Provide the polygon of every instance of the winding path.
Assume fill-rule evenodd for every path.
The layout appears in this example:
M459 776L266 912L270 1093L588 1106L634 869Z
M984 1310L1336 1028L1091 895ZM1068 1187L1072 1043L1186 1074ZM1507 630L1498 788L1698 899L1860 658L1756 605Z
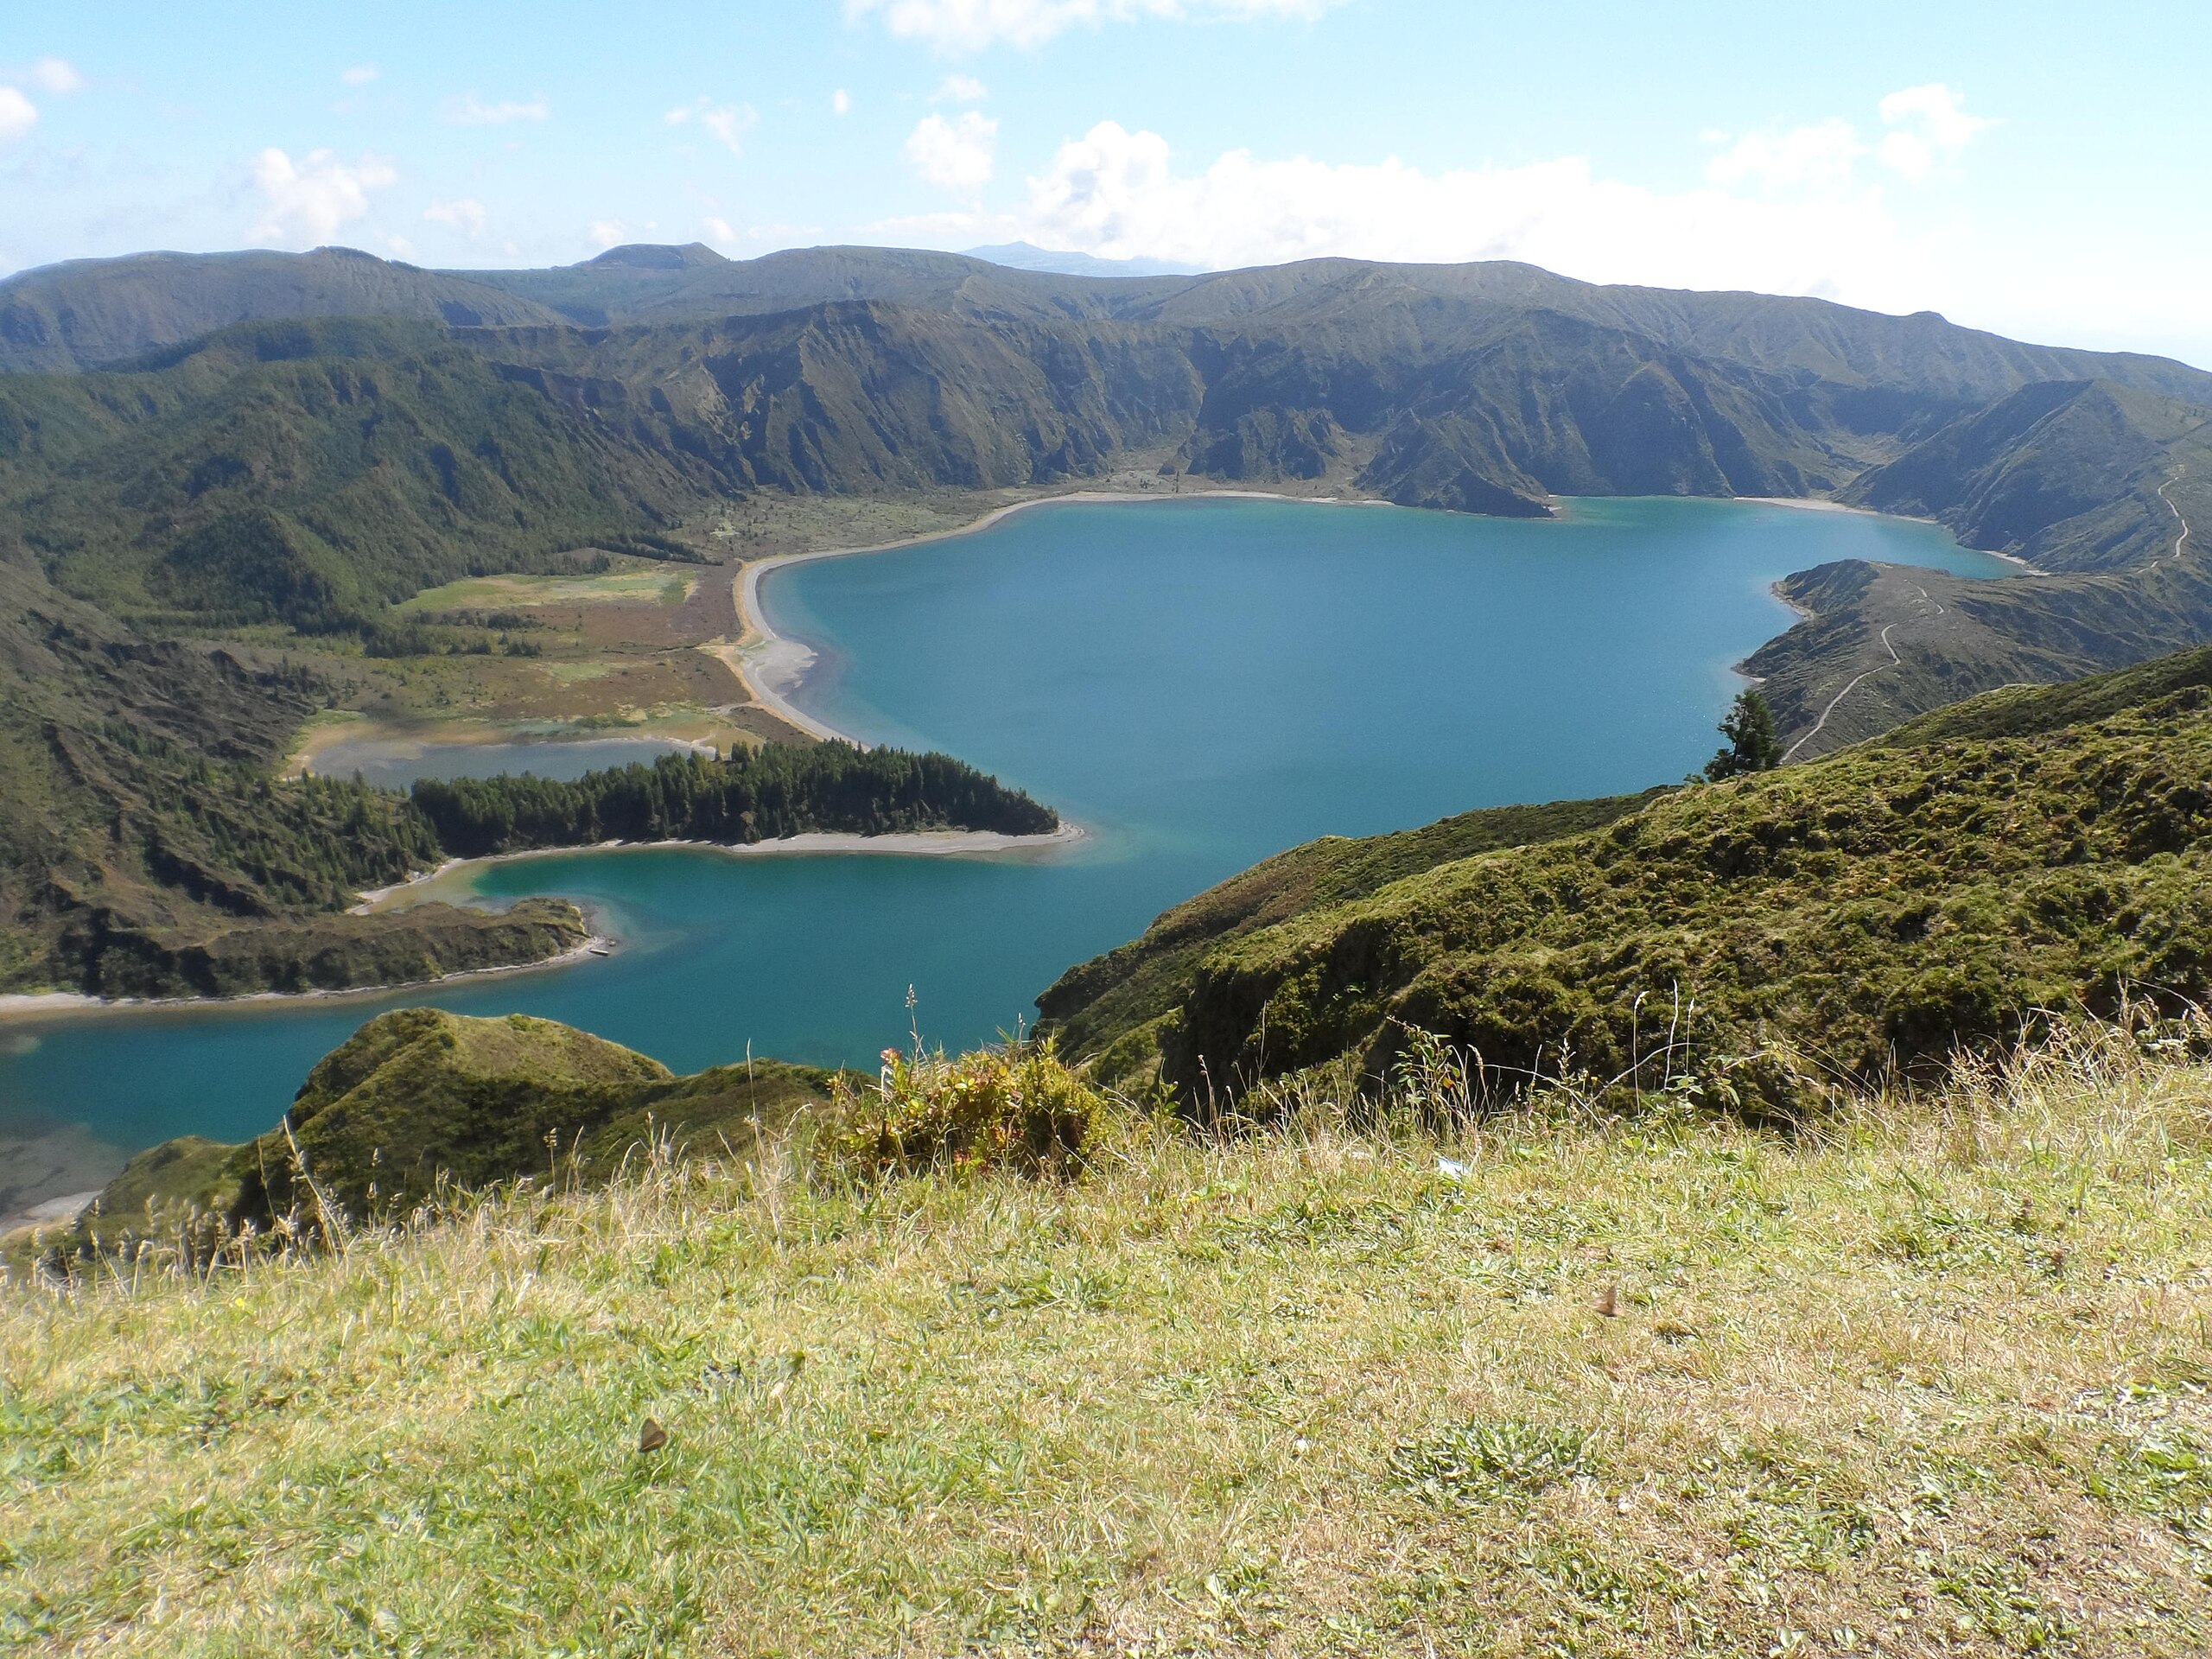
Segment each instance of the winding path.
M2188 521L2167 493L2172 483L2178 480L2186 469L2185 464L2177 467L2175 474L2158 487L2157 493L2174 514L2180 529L2171 553L2152 563L2152 567L2169 559L2177 561L2191 534Z
M1890 652L1891 663L1878 664L1854 677L1832 698L1813 726L1792 744L1782 758L1785 765L1808 742L1821 733L1831 715L1865 679L1891 666L1902 666L1902 660L1890 636L1898 623L1890 623L1882 628L1878 642ZM2178 560L2192 533L2188 520L2167 493L2186 471L2185 464L2177 467L2175 472L2155 493L2174 515L2179 529L2171 552L2153 560L2144 569L2154 569L2161 563ZM1916 584L1923 600L1934 606L1934 614L1942 615L1947 608L1932 600L1924 587Z
M1823 709L1815 725L1799 738L1783 755L1783 764L1787 764L1805 744L1819 734L1835 709L1863 680L1889 666L1901 665L1902 661L1891 639L1891 632L1897 624L1891 623L1883 626L1878 640L1891 654L1891 664L1880 664L1856 676L1841 689Z

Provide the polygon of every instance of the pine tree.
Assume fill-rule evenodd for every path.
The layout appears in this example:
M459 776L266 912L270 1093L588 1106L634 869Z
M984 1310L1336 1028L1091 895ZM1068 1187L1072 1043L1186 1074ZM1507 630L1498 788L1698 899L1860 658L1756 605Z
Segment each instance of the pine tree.
M1703 772L1707 780L1719 781L1739 775L1775 769L1780 764L1783 753L1770 705L1760 692L1748 690L1738 694L1730 711L1716 728L1729 742L1707 763Z

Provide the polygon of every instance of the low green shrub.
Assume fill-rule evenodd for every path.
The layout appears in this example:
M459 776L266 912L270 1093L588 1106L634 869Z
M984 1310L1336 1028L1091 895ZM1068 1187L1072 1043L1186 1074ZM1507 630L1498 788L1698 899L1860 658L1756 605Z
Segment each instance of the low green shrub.
M969 1169L1009 1167L1062 1174L1078 1154L1107 1103L1099 1092L1059 1058L1052 1041L1014 1041L957 1057L887 1049L874 1090L855 1087L841 1077L833 1084L834 1126L817 1145L826 1165L847 1175L867 1178L931 1167Z

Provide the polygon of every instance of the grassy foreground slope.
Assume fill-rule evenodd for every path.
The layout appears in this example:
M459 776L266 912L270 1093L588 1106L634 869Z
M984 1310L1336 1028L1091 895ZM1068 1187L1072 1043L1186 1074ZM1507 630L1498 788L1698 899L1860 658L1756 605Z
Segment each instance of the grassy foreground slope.
M1345 1133L1319 1100L1301 1130L1225 1146L1124 1125L1073 1183L932 1176L857 1188L806 1180L772 1147L580 1193L510 1193L426 1227L192 1284L156 1272L0 1305L0 1646L52 1654L1538 1654L2196 1655L2212 1642L2212 1427L2203 1322L2212 1245L2212 1072L2157 1065L2112 1039L2053 1048L2009 1074L1978 1071L1911 1107L1864 1105L1811 1142L1673 1115L1598 1130L1560 1113L1495 1122L1470 1141ZM648 1416L668 1443L636 1450Z
M1942 1065L1957 1046L2009 1044L2058 1010L2115 1011L2130 998L2173 1008L2212 990L2212 652L2195 652L2075 686L2005 692L1938 714L1886 742L1731 784L1666 793L1594 829L1465 856L1440 843L1430 867L1379 887L1325 889L1266 926L1191 936L1269 866L1169 914L1135 946L1072 972L1039 1000L1049 1023L1116 1076L1157 1068L1191 1103L1217 1099L1306 1067L1340 1062L1376 1077L1395 1061L1414 1026L1474 1050L1508 1088L1537 1073L1580 1072L1655 1085L1694 1053L1714 1094L1752 1109L1797 1110L1823 1085ZM1385 842L1319 843L1289 858L1344 867Z

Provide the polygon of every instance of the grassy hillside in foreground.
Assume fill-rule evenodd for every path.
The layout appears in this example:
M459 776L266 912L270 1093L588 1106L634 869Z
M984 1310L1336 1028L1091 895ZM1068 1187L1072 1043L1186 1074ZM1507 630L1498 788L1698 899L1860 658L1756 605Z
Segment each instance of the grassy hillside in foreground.
M1828 1086L1943 1063L1958 1046L2007 1045L2058 1010L2113 1011L2131 998L2171 1008L2212 994L2212 653L2196 652L2075 686L2005 692L1943 712L1881 744L1733 783L1666 793L1594 829L1466 856L1441 843L1429 866L1384 885L1319 890L1265 926L1192 935L1267 878L1268 866L1166 916L1137 944L1073 971L1040 999L1047 1026L1116 1078L1158 1071L1191 1105L1222 1101L1302 1068L1341 1063L1376 1077L1397 1059L1411 1026L1472 1049L1508 1090L1535 1075L1579 1071L1656 1086L1677 1068L1682 1044L1711 1071L1698 1086L1751 1110L1803 1110ZM1351 866L1390 842L1316 843L1276 865Z
M2212 1243L2212 1071L2158 1066L2114 1040L2053 1048L2005 1075L1976 1071L1929 1100L1861 1105L1806 1142L1675 1115L1597 1130L1571 1110L1494 1122L1465 1141L1349 1133L1318 1099L1297 1130L1225 1145L1124 1124L1072 1183L939 1175L855 1188L806 1180L772 1147L577 1193L512 1193L425 1227L191 1284L147 1268L69 1294L16 1294L0 1304L0 1642L18 1651L158 1654L1096 1654L2187 1656L2212 1643L2212 1416L2202 1318ZM649 1416L668 1442L637 1451Z

